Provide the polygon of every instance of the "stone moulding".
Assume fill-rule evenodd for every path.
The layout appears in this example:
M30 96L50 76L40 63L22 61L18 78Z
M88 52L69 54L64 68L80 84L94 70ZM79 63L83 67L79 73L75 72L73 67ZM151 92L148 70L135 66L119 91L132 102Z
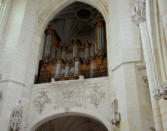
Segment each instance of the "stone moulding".
M160 88L156 88L153 92L154 92L154 97L159 100L160 99L162 99L167 100L167 82L166 82L162 85L158 87Z

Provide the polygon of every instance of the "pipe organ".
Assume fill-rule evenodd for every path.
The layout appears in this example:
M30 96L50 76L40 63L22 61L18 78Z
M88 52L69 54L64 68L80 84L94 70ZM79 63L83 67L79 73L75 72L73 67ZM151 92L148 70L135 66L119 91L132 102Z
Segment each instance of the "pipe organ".
M105 32L105 25L103 19L99 18L95 28L96 34L95 32L96 37L94 38L96 38L95 42L90 43L87 39L83 44L78 38L76 34L73 38L71 42L66 41L71 44L67 44L65 42L62 46L61 44L61 40L57 34L55 30L51 29L50 28L46 30L45 35L45 43L44 47L42 60L40 60L38 76L37 75L36 83L41 83L50 82L52 77L53 78L57 81L62 80L67 80L78 79L80 75L82 75L86 78L90 78L97 77L106 76L107 74L107 62Z

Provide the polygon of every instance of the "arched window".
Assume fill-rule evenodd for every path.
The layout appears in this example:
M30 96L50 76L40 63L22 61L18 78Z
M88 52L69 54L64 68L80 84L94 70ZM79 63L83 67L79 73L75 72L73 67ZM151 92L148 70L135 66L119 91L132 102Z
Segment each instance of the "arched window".
M103 17L99 11L91 6L80 2L75 2L67 7L57 14L49 24L45 32L45 40L42 58L40 62L38 75L36 83L42 83L51 81L51 78L53 78L57 81L62 80L67 80L78 79L81 74L85 78L91 78L98 77L107 76L107 60L105 24Z

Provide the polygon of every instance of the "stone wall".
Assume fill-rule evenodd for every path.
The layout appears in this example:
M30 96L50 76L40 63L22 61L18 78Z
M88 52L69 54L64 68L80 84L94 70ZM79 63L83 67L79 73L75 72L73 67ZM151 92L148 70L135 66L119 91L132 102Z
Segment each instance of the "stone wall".
M31 128L41 124L45 121L54 117L55 115L55 117L60 114L77 113L86 114L95 117L101 121L110 129L111 125L111 116L109 115L111 112L111 105L108 96L108 79L107 77L101 78L95 78L84 80L75 80L63 81L55 82L47 84L42 84L34 85L32 89L32 92L29 113L29 125Z

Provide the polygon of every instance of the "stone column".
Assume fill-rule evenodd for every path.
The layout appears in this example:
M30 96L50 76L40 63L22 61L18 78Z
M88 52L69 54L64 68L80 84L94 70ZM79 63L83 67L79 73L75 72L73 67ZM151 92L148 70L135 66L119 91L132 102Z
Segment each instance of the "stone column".
M111 93L111 97L115 97L118 101L118 110L121 114L120 131L141 131L141 129L144 131L149 130L153 125L153 121L151 107L149 103L149 95L150 94L146 93L148 89L138 68L137 63L140 63L142 60L142 56L140 34L139 28L133 23L132 18L132 3L134 3L134 0L112 0L110 7L110 13L111 17L109 22L107 22L107 26L110 25L110 28L107 27L107 40L108 62L109 78L109 82Z
M4 32L4 31L7 21L9 14L10 8L11 10L11 5L13 1L14 0L0 0L0 28L1 26L0 31L0 40L3 38L1 38ZM0 42L1 44L1 40Z
M9 1L13 1L10 9L9 16L6 23L6 27L3 34L2 39L0 43L0 58L1 62L0 67L0 75L1 73L2 77L0 80L0 87L3 91L0 103L1 103L0 112L0 126L0 130L4 131L8 131L11 113L14 108L16 103L20 100L22 100L23 104L24 112L28 111L29 98L30 92L30 88L34 80L34 78L29 74L34 74L35 70L35 68L30 68L34 66L33 62L31 62L33 57L34 57L33 48L31 44L34 27L36 20L36 15L35 11L37 7L36 3L35 2L30 5L31 1L25 0L7 0ZM26 115L25 113L23 119L26 124ZM35 43L34 46L36 45Z
M134 6L133 11L134 11L132 15L133 20L139 27L141 35L141 39L143 48L144 56L146 65L148 80L149 84L149 88L151 97L152 107L154 118L154 122L156 130L157 131L163 131L162 122L158 100L156 100L154 96L155 94L156 89L159 85L158 75L156 70L156 66L155 64L153 51L151 43L148 32L146 22L146 16L145 9L146 11L145 5L147 4L148 9L149 7L149 3L141 0L142 1L136 1L136 3ZM147 11L147 15L151 15L148 13Z
M160 16L163 23L164 28L166 33L166 39L167 37L167 0L155 0L158 2L159 6Z
M158 94L159 94L159 99L160 99L159 104L160 105L160 111L161 111L162 123L163 124L164 131L166 131L167 130L167 80L162 83L159 87L157 91L158 91ZM166 37L166 38L164 38L165 39L165 42L166 42L167 39L167 1L166 0L155 0L157 3L156 4L158 4L158 7L159 7L159 12L160 12L160 19L163 25L163 28L165 32L165 36L164 37ZM165 62L166 57L164 56L165 58L163 59L163 62ZM164 72L162 72L162 75ZM164 100L165 98L166 100ZM167 44L167 43L164 43ZM158 10L158 9L157 9ZM162 34L161 34L162 35ZM165 49L166 50L166 49Z

